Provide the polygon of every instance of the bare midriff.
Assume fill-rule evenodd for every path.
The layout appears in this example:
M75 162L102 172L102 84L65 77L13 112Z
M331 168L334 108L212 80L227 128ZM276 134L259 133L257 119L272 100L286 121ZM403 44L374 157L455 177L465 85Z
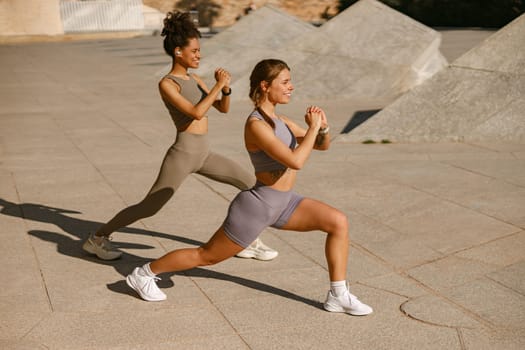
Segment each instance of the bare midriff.
M259 172L255 174L258 181L259 182L276 190L281 191L288 191L292 189L295 183L297 171L289 168L283 170Z
M194 134L203 135L208 133L208 117L206 116L199 120L194 120L190 123L178 129L179 132L186 132Z

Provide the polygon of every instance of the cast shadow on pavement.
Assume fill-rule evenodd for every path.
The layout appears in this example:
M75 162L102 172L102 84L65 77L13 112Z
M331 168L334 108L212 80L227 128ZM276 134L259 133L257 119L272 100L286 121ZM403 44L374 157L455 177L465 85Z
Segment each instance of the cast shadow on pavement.
M140 266L152 260L124 252L121 259L114 261L106 261L98 259L89 255L80 253L82 241L72 239L72 238L60 233L40 230L32 230L27 233L44 241L55 243L57 251L64 255L104 265L111 266L121 275L125 277L137 266ZM322 304L318 301L306 298L279 288L260 282L216 271L209 270L202 268L195 268L193 269L181 272L161 274L162 279L156 283L161 288L168 288L174 286L171 276L178 275L189 277L201 277L212 278L232 282L250 288L276 295L306 304L317 308L322 309ZM107 284L107 288L114 292L129 295L136 298L139 298L135 292L129 288L123 279L113 283ZM122 248L136 248L137 244L121 244L118 245Z
M227 281L246 287L286 298L295 301L300 302L319 309L324 310L322 303L316 300L306 298L283 289L260 282L216 271L209 270L202 268L196 268L182 272L165 274L161 274L162 280L158 281L157 284L161 289L173 286L173 282L171 280L171 276L175 275L179 275L187 277L204 277ZM129 287L128 287L125 280L121 280L107 285L108 289L114 292L129 295L138 299L142 299ZM167 280L171 282L169 286L162 282Z
M92 233L99 229L104 223L94 221L79 219L64 214L82 214L81 212L73 210L52 207L44 205L31 203L23 203L19 204L8 201L0 197L0 214L16 217L39 222L54 224L62 230L78 238L83 241ZM127 233L146 235L173 240L192 245L201 245L204 243L190 238L173 235L160 232L130 227L125 227L116 231ZM152 247L144 245L142 249L147 249ZM141 247L133 247L137 249Z
M124 277L131 273L134 267L143 265L152 259L129 253L124 251L121 259L114 261L104 261L86 253L82 249L83 242L90 234L100 227L100 222L78 219L64 214L81 214L80 212L68 209L58 208L32 203L25 203L17 204L0 198L0 214L40 222L53 224L72 236L56 232L41 230L29 230L28 234L48 242L55 243L57 252L66 256L108 266L112 266L118 273ZM162 275L162 279L158 284L160 288L172 287L173 283L170 277L174 275L179 275L193 277L205 277L228 281L250 288L277 295L318 308L322 308L322 304L318 301L309 299L276 287L256 281L228 274L201 268L195 268L187 271ZM196 246L201 246L203 242L184 237L148 230L126 227L117 231L128 233L147 235L165 238ZM107 285L108 289L114 292L126 294L135 297L139 297L126 284L124 279ZM152 246L133 243L115 242L118 247L124 249L152 249Z

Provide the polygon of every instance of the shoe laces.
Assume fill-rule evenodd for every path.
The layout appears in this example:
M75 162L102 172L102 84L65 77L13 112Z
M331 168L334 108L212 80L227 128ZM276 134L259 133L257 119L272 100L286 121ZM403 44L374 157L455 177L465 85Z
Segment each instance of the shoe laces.
M152 276L154 277L148 276L143 276L146 277L145 283L143 288L151 291L152 290L157 290L159 289L156 283L156 282L161 280L161 278L157 276ZM152 282L154 283L151 283Z
M260 240L258 239L256 239L251 246L251 248L256 249L260 248L261 246Z
M261 251L269 250L269 246L268 248L259 238L257 238L254 243L253 248L257 250L263 250Z
M348 291L347 294L348 298L350 302L350 305L356 305L360 304L360 302L357 297Z

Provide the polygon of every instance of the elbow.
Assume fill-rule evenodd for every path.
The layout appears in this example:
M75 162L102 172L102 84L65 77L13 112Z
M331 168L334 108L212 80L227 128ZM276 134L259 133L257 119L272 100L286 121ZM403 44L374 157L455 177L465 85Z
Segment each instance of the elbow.
M193 119L198 120L200 120L204 118L205 116L205 114L195 113L192 115Z
M304 162L295 161L297 162L293 162L287 165L288 167L289 168L293 170L302 170L300 169L304 166Z

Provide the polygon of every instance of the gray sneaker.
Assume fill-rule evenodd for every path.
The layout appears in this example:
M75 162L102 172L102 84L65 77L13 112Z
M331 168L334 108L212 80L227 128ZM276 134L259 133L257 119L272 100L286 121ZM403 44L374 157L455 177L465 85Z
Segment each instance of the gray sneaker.
M147 275L147 274L142 267L136 267L131 274L126 277L126 283L139 294L141 298L147 301L161 301L167 298L165 294L160 290L156 284L156 281L161 279L156 276L152 277Z
M110 238L105 236L101 237L96 237L92 233L84 243L82 247L85 252L96 255L99 259L106 260L114 260L120 258L122 254L122 252L113 247L110 241Z

